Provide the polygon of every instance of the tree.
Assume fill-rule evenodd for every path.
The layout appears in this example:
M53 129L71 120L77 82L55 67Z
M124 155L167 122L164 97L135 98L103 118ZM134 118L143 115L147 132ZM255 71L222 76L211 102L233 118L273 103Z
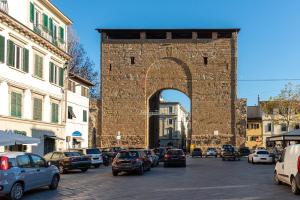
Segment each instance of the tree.
M290 126L294 125L300 122L300 93L299 86L294 87L293 84L289 83L284 86L284 87L280 92L280 94L276 97L270 97L269 101L262 102L261 107L266 116L270 118L274 125L275 124L280 124L284 123L287 127L287 131L290 131Z
M79 38L75 34L74 30L70 29L68 32L68 52L71 56L72 58L69 62L69 70L70 72L80 76L83 78L88 80L94 84L95 86L90 88L90 96L93 98L99 98L99 75L97 71L95 69L95 65L93 61L88 57L86 51L83 46L80 42Z

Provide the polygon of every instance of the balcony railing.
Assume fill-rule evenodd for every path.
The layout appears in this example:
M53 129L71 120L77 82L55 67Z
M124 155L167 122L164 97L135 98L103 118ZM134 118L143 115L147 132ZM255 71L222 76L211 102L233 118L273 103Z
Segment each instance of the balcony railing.
M34 25L33 27L33 31L41 36L59 48L65 51L66 51L66 43L64 41L58 40L59 39L53 37L49 32L50 31L45 30L45 28L43 26L39 25Z
M0 10L6 13L8 13L8 2L3 0L0 0Z

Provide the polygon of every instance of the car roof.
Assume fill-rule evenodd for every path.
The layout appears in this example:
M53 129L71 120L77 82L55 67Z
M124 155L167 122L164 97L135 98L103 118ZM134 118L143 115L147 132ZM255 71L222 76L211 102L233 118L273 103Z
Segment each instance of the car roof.
M28 153L24 152L2 152L4 153L0 153L0 156L6 156L10 158L13 158L21 155L25 155Z

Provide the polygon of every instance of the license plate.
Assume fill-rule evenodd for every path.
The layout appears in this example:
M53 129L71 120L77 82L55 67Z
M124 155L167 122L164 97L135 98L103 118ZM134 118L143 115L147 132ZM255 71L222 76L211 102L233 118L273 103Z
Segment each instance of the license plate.
M266 160L266 158L261 158L261 160Z

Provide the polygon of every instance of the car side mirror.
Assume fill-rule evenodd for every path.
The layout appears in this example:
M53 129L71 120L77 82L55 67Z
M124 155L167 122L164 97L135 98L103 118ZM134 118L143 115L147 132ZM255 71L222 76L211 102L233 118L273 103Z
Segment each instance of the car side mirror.
M46 162L46 167L50 167L52 165L50 161Z

